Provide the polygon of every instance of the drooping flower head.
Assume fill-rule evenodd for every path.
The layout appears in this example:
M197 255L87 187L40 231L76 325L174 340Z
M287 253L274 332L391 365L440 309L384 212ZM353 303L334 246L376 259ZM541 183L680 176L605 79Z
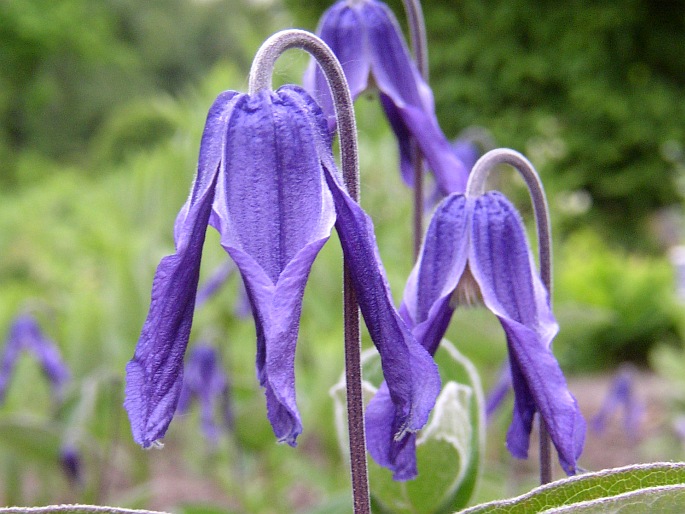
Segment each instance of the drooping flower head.
M494 191L475 195L452 194L440 203L433 216L426 234L419 258L406 284L401 310L403 317L420 343L434 355L457 306L480 301L498 317L506 335L513 389L515 397L513 419L507 435L507 447L516 458L527 458L534 413L539 413L545 423L558 453L562 468L569 474L576 473L576 462L582 451L585 433L585 423L574 398L568 390L563 374L551 350L551 342L559 329L550 307L549 294L536 269L520 217L514 207L502 194ZM416 467L413 434L401 441L389 437L390 418L387 412L388 403L382 387L367 408L369 451L376 461L394 471L398 479L410 478Z
M56 399L61 400L64 388L70 379L70 373L62 358L55 342L45 336L33 315L24 312L16 317L10 328L0 363L0 402L3 402L17 362L22 352L28 352L34 357L41 367L43 373L50 384L52 393Z
M636 389L636 369L630 364L625 364L620 367L612 382L599 411L591 420L591 426L596 432L601 433L605 430L608 420L617 410L622 409L624 431L629 438L636 439L639 433L639 426L646 407L638 397Z
M373 84L378 88L381 103L399 144L401 173L408 185L413 185L412 151L410 141L414 138L434 175L438 185L444 194L464 191L469 172L460 161L438 125L432 92L418 70L407 47L396 19L391 10L383 3L377 0L339 0L324 13L320 21L317 33L331 48L342 65L354 99ZM332 101L323 73L313 60L304 77L304 87L312 93L326 115L331 129L336 126Z
M222 368L217 349L205 343L200 343L195 346L188 356L184 370L183 385L176 410L180 414L187 413L193 398L197 399L201 412L201 424L203 432L208 441L213 444L217 442L221 430L215 420L215 413L217 405L221 412L222 423L229 432L233 427L233 415L230 401L229 381Z
M360 308L371 336L382 357L384 372L396 412L399 433L418 430L426 421L439 390L438 372L428 353L415 340L394 307L375 242L371 220L345 190L331 152L331 137L322 111L306 91L296 86L283 86L275 92L264 88L250 94L228 91L219 95L210 109L201 142L197 173L190 195L175 223L176 253L161 260L154 279L150 309L132 360L127 365L126 405L135 440L145 448L162 438L174 413L182 385L183 357L191 328L205 228L209 225L219 231L221 243L241 273L252 309L257 335L257 376L266 394L267 414L278 440L294 446L302 427L295 400L294 359L303 294L312 262L336 226Z

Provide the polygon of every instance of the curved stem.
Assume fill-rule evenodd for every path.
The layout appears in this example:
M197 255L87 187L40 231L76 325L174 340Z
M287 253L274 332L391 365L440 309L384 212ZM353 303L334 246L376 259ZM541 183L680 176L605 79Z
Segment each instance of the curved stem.
M534 209L537 230L539 262L541 279L548 292L550 305L552 301L552 265L551 230L549 218L549 210L542 183L535 169L528 159L518 152L510 149L498 149L492 150L481 157L474 166L468 181L466 189L466 196L480 195L484 192L485 184L490 171L499 164L508 164L516 169L525 180ZM540 484L551 482L552 478L551 451L551 441L544 421L539 416L540 452Z
M403 0L408 22L412 49L417 68L424 81L428 82L428 51L427 38L423 13L419 0ZM412 165L414 172L414 195L413 202L414 206L413 219L413 240L414 260L418 259L423 233L423 159L418 143L412 138L410 149L412 157Z
M316 59L323 72L331 91L337 122L340 145L342 174L348 194L359 203L359 169L355 118L351 94L341 65L331 50L320 38L309 32L294 29L278 32L265 41L256 54L249 76L249 93L253 94L265 89L271 89L273 68L280 54L291 48L298 48L307 52ZM343 286L343 305L348 425L354 510L354 514L370 514L370 501L367 468L360 357L361 349L361 337L359 321L359 311L348 265L344 261Z
M494 167L500 164L508 164L516 169L525 181L532 201L536 221L540 272L542 281L548 291L551 304L552 286L552 277L551 232L549 217L549 210L542 183L535 169L528 159L520 153L510 149L503 148L489 151L476 162L470 175L466 188L466 196L473 196L483 194L485 189L485 183L490 172Z

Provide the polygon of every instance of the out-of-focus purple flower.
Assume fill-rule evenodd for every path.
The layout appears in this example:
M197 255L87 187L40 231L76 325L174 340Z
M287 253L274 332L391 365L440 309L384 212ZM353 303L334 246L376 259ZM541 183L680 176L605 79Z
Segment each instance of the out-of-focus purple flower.
M487 396L485 407L486 418L489 422L494 413L502 404L507 395L512 389L512 379L510 367L508 363L505 363L500 370L497 381Z
M438 125L432 92L421 76L409 52L396 19L391 10L382 2L375 0L339 0L322 15L317 32L321 39L328 44L341 63L350 87L353 99L357 97L373 83L379 90L381 103L399 143L401 172L406 183L413 186L413 169L410 140L415 138L440 188L445 194L464 191L469 171L460 161ZM331 129L336 126L333 105L325 78L313 59L304 76L304 87L313 94L326 115Z
M211 275L204 284L199 287L197 292L195 306L196 309L201 306L210 298L215 295L236 269L236 268L232 261L228 260L215 269Z
M185 365L183 383L177 406L177 412L184 415L189 409L192 398L196 398L200 404L201 422L203 433L210 443L214 444L218 441L220 430L215 420L215 411L218 404L223 424L227 431L231 431L233 427L233 414L231 404L229 381L221 365L217 349L207 344L198 344L193 348L188 357Z
M65 475L71 484L82 485L83 481L82 466L81 457L77 447L70 443L65 443L60 450L60 464Z
M400 311L415 336L430 353L434 354L447 328L453 312L457 306L482 301L499 319L506 334L513 388L515 394L513 419L507 435L507 446L515 457L526 459L534 414L539 411L546 424L564 470L569 474L576 473L576 462L582 451L585 433L585 422L574 398L568 390L563 374L551 350L551 342L559 328L552 313L547 292L536 271L520 216L504 196L496 192L489 192L479 196L450 195L438 206L426 234L419 258L407 282ZM392 436L392 419L386 390L382 385L366 411L369 452L378 463L391 469L399 481L416 475L415 438L413 434L399 440Z
M599 433L603 432L606 426L608 419L619 409L623 409L623 427L628 437L635 439L638 435L641 418L644 413L644 404L639 400L635 391L635 369L631 364L626 364L621 366L613 380L599 412L592 418L591 425L594 430Z
M267 413L278 440L294 446L302 427L295 399L294 359L303 294L312 262L335 226L349 267L359 306L372 339L378 349L396 412L397 434L419 430L425 423L440 389L437 368L425 349L418 343L396 311L378 253L371 219L347 193L331 153L331 136L321 109L301 87L285 86L276 91L263 91L250 95L230 91L221 93L210 109L201 143L197 174L189 198L176 219L175 230L176 253L161 260L153 282L151 306L133 357L127 366L126 406L135 440L145 448L163 437L176 409L182 383L184 355L192 323L203 242L208 224L219 230L222 245L237 266L244 281L256 325L257 345L257 375L266 395Z
M207 300L216 294L237 268L232 261L228 260L221 265L218 266L204 284L199 287L197 293L195 307L196 309L202 306ZM241 318L247 317L251 314L251 310L243 282L240 279L238 291L238 297L234 309L235 315Z
M64 388L70 378L70 373L65 363L62 359L56 344L44 335L33 315L24 313L17 316L10 327L4 350L0 362L0 402L4 401L5 395L20 354L25 351L31 353L40 365L43 372L50 384L52 393L57 400L61 400Z

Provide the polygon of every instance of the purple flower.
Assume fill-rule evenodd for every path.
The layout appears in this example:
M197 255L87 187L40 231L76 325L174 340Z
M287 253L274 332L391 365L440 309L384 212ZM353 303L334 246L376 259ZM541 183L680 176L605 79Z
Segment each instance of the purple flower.
M204 284L199 287L196 297L195 308L197 309L214 296L229 278L236 270L234 263L228 260L221 265L218 266ZM240 280L238 292L238 297L234 309L235 315L240 318L245 318L251 314L249 302L242 280Z
M591 420L591 425L594 430L599 433L603 432L610 417L617 409L622 408L624 416L623 423L625 433L631 438L637 438L640 420L644 412L644 406L635 393L635 379L636 371L634 367L629 365L622 365L613 380L600 410Z
M496 383L490 391L486 399L485 408L486 418L489 422L492 416L502 404L504 400L512 388L512 379L510 367L507 361L502 367L498 375L498 379Z
M71 484L76 485L82 485L83 481L82 466L82 461L80 453L76 447L76 446L71 443L65 443L60 449L60 464L65 475Z
M132 360L127 364L126 406L135 440L145 448L162 438L173 416L182 386L183 358L191 328L203 244L207 225L218 229L222 245L241 272L255 321L257 340L257 376L266 393L267 414L278 440L294 446L302 427L295 400L294 358L304 289L312 262L335 226L350 269L359 305L371 337L380 353L396 416L397 435L420 429L425 423L439 391L439 374L429 354L416 341L394 307L376 245L371 220L346 192L331 152L330 133L321 109L301 87L285 86L276 91L263 91L250 95L230 91L220 94L210 109L201 142L197 174L189 198L178 215L175 226L176 253L161 260L154 279L150 309Z
M419 73L406 45L398 24L391 10L383 3L376 0L339 0L323 14L317 32L321 39L328 44L341 63L350 87L353 99L357 97L373 83L379 90L381 103L399 143L401 172L404 179L409 185L413 185L413 172L410 139L415 138L427 162L444 194L464 191L469 172L459 160L439 127L435 113L432 92ZM331 129L335 127L333 103L323 74L312 59L304 78L305 88L313 94L326 115Z
M198 344L192 349L185 365L183 383L177 406L177 413L182 414L188 412L192 398L196 398L200 405L202 430L210 443L216 443L219 436L219 429L214 420L215 403L219 404L223 414L223 421L227 430L231 430L233 426L233 416L230 401L228 380L221 366L219 356L216 349L206 344Z
M401 309L401 314L418 340L433 355L447 328L454 309L458 306L480 300L498 317L506 333L513 387L515 396L513 420L507 435L507 445L511 453L518 458L526 458L534 414L539 411L546 424L564 470L573 475L584 443L585 423L550 347L558 327L551 310L547 292L536 271L519 215L505 197L495 191L471 198L460 194L450 195L439 205L430 223L418 261L407 282ZM411 478L416 472L414 434L400 440L392 437L392 418L388 413L387 393L382 386L367 408L367 428L370 453L377 462L393 470L397 479Z
M53 395L61 401L64 387L70 378L70 372L62 359L55 343L44 335L35 319L32 315L25 313L17 316L10 327L3 355L0 361L0 402L4 401L7 389L20 354L24 351L30 352L40 365L45 376L50 383Z

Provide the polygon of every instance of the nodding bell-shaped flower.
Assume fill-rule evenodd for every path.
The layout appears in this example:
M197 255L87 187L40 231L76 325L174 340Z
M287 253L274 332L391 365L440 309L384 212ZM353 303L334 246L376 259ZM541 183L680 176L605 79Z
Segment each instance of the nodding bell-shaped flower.
M22 352L30 352L41 366L42 370L50 385L53 396L61 402L64 388L70 379L70 372L62 358L56 344L44 335L37 321L31 314L24 313L17 316L10 327L4 350L0 362L0 403L3 402L17 362Z
M551 343L559 328L551 310L548 293L536 269L521 219L514 207L502 194L493 191L476 195L452 194L439 204L430 222L418 260L407 282L400 311L416 338L431 354L435 354L456 307L481 302L497 316L506 334L512 383L515 395L513 419L507 435L507 447L516 458L527 458L534 413L538 412L544 420L564 471L570 475L576 473L576 462L582 452L586 426L575 399L569 391L563 374L551 350ZM410 434L403 441L392 437L387 393L382 387L369 404L366 415L368 431L369 451L376 461L394 471L397 479L411 478L416 471L414 435Z
M413 170L410 138L415 138L443 194L464 191L469 172L458 158L437 122L432 91L420 74L410 54L397 21L391 10L382 2L375 0L339 0L322 15L317 32L321 39L328 44L341 63L353 97L356 98L374 83L379 92L381 103L399 144L401 174L406 183L413 187ZM323 74L313 59L304 76L304 87L312 93L326 115L331 129L336 127L332 100Z
M349 267L359 306L371 336L382 357L385 376L397 415L397 432L416 431L425 423L439 391L439 374L429 354L416 341L394 307L376 245L371 219L347 193L331 152L331 137L322 111L306 91L296 86L284 86L274 92L265 89L249 95L230 91L220 94L209 111L201 143L197 174L189 197L175 222L176 253L162 259L155 274L150 309L132 360L127 364L126 405L135 441L147 448L164 436L176 408L183 381L183 358L191 328L205 231L209 224L219 232L221 243L240 271L252 309L257 335L257 376L266 393L267 414L278 440L294 446L302 428L295 398L294 359L303 294L312 262L336 226Z
M205 343L200 343L195 346L190 353L185 364L182 390L178 402L177 411L180 415L188 412L192 399L196 398L200 406L202 431L209 442L214 445L218 440L220 432L219 426L215 422L215 407L217 403L222 413L223 424L228 431L233 429L233 419L228 378L222 368L217 349Z

